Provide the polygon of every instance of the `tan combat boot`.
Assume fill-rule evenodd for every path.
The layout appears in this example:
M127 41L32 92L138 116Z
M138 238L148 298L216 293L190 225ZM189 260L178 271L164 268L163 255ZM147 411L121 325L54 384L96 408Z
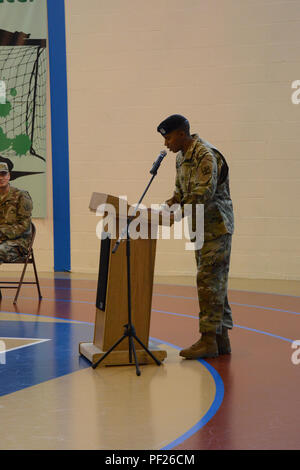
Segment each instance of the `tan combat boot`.
M216 335L216 339L218 347L218 351L219 355L231 354L231 347L228 332L228 328L224 327L222 329L222 333Z
M179 354L183 357L187 359L211 358L218 356L218 346L216 340L216 332L208 332L206 333L202 333L201 338L197 342L187 349L181 350Z

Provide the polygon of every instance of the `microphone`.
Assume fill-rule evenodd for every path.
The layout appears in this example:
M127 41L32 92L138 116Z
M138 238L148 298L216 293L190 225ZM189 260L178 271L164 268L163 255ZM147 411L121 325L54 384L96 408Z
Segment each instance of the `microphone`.
M133 215L127 218L127 227L123 229L123 230L112 251L112 253L116 253L117 250L121 242L121 241L125 239L123 238L127 233L127 239L128 241L128 236L129 234L128 229L131 222L134 219L143 198L151 184L154 177L157 173L159 167L163 159L167 154L166 150L162 150L154 163L150 172L153 175L144 192L135 208Z
M162 150L156 160L153 164L151 171L150 169L150 174L155 175L156 175L161 163L163 159L167 154L168 153L164 150Z

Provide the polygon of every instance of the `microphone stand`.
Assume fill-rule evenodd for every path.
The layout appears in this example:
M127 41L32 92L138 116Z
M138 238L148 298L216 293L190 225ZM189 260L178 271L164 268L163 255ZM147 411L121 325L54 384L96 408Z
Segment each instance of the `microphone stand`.
M128 323L124 327L124 333L100 359L91 366L95 369L125 338L128 338L129 346L129 361L132 365L132 353L133 353L136 369L136 375L139 376L141 375L135 347L133 339L137 341L158 366L162 364L143 343L138 337L134 326L132 322L132 312L131 289L131 267L130 256L131 258L130 242L129 227L136 214L143 199L157 174L158 169L163 159L167 153L162 151L150 171L152 176L141 197L134 211L133 215L127 218L127 226L122 232L111 253L115 254L121 242L125 240L124 236L126 235L126 246L127 268L127 280L128 302Z

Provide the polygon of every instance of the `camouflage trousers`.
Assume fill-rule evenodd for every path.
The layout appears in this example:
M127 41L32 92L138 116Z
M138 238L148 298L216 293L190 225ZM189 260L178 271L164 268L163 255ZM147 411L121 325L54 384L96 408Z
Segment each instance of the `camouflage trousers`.
M24 249L20 247L17 246L15 242L10 241L7 241L0 243L0 264L4 262L16 262L20 260L24 257Z
M213 240L205 242L200 250L196 250L195 254L197 265L197 286L200 310L199 317L199 328L201 333L213 331L220 334L223 326L231 329L233 326L232 314L227 295L227 290L232 234L225 234Z

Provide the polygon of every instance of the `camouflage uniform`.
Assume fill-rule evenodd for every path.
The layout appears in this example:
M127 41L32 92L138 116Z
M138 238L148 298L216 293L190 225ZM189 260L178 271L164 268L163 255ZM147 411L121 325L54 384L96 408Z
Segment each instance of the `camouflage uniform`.
M228 170L228 166L222 154L208 143L204 141L197 135L193 135L194 141L185 154L179 153L176 158L176 182L173 197L166 202L169 206L179 203L182 207L186 204L204 204L204 244L200 250L195 250L195 254L197 266L197 283L200 311L199 316L201 333L212 332L221 333L223 325L231 330L233 326L232 315L227 296L227 288L232 234L234 230L233 206L230 196Z
M27 191L20 190L10 185L9 190L6 194L0 196L0 263L5 262L16 262L27 254L29 245L31 240L31 223L32 201L30 196Z

